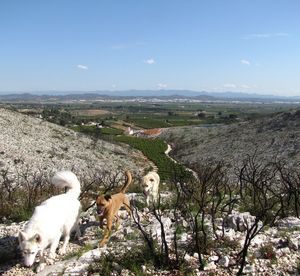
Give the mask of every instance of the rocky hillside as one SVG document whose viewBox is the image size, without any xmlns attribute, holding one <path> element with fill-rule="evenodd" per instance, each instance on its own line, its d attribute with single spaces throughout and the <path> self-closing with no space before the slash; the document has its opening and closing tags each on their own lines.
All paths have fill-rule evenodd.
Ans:
<svg viewBox="0 0 300 276">
<path fill-rule="evenodd" d="M 89 169 L 105 171 L 105 170 L 112 171 L 129 169 L 137 173 L 141 173 L 147 164 L 141 154 L 127 147 L 114 144 L 100 140 L 94 140 L 66 128 L 47 122 L 43 120 L 24 115 L 16 112 L 0 108 L 0 170 L 7 171 L 13 176 L 25 170 L 33 171 L 46 171 L 50 172 L 65 169 L 72 170 L 80 176 L 85 170 Z"/>
<path fill-rule="evenodd" d="M 244 159 L 247 154 L 252 154 L 255 152 L 265 160 L 274 160 L 276 156 L 278 160 L 286 159 L 291 165 L 298 166 L 300 162 L 300 111 L 278 114 L 268 118 L 253 120 L 230 125 L 220 126 L 197 126 L 172 128 L 165 130 L 161 137 L 167 140 L 170 145 L 171 143 L 173 150 L 170 154 L 185 164 L 193 166 L 202 163 L 206 163 L 210 161 L 218 161 L 222 160 L 234 166 Z"/>
<path fill-rule="evenodd" d="M 29 268 L 23 267 L 18 248 L 17 234 L 23 228 L 25 223 L 14 223 L 9 226 L 0 224 L 0 243 L 2 252 L 9 256 L 14 256 L 10 261 L 0 264 L 0 274 L 7 276 L 37 275 L 41 276 L 54 275 L 121 275 L 125 276 L 144 275 L 156 275 L 160 276 L 167 275 L 236 275 L 238 270 L 235 264 L 235 258 L 244 242 L 247 226 L 253 223 L 254 217 L 247 213 L 234 213 L 228 216 L 226 220 L 225 236 L 226 244 L 210 251 L 204 256 L 206 265 L 203 272 L 199 270 L 199 256 L 191 245 L 192 234 L 188 229 L 189 223 L 183 217 L 175 218 L 173 210 L 166 210 L 162 213 L 161 220 L 164 226 L 166 241 L 171 250 L 173 244 L 174 232 L 179 218 L 182 231 L 177 237 L 178 246 L 189 245 L 189 250 L 179 253 L 183 263 L 182 269 L 155 268 L 149 258 L 149 250 L 146 246 L 142 235 L 134 221 L 127 218 L 126 211 L 119 211 L 122 222 L 119 228 L 114 230 L 108 244 L 104 247 L 98 249 L 98 242 L 102 235 L 102 231 L 99 226 L 95 215 L 96 211 L 94 207 L 87 212 L 81 214 L 80 225 L 82 236 L 77 240 L 71 240 L 68 246 L 66 255 L 62 256 L 58 255 L 53 259 L 47 259 L 47 265 L 43 271 L 35 274 L 36 265 Z M 292 217 L 277 221 L 277 227 L 268 228 L 255 237 L 249 249 L 249 257 L 243 275 L 296 275 L 300 256 L 300 219 Z M 144 231 L 150 234 L 157 244 L 161 244 L 162 237 L 161 226 L 159 222 L 147 207 L 138 211 L 138 215 L 142 218 Z M 138 194 L 129 194 L 131 200 L 144 202 L 143 197 Z M 222 219 L 218 224 L 218 231 L 222 233 Z M 162 194 L 163 198 L 170 198 L 169 194 Z M 175 256 L 171 254 L 173 261 Z"/>
<path fill-rule="evenodd" d="M 132 207 L 131 219 L 121 209 L 118 214 L 122 220 L 120 227 L 113 229 L 110 240 L 106 246 L 98 248 L 98 243 L 104 232 L 100 229 L 95 206 L 86 210 L 80 214 L 80 226 L 82 234 L 79 240 L 71 240 L 66 255 L 51 258 L 47 255 L 47 267 L 37 275 L 208 275 L 280 275 L 295 274 L 300 271 L 300 240 L 299 189 L 278 183 L 285 180 L 277 171 L 262 168 L 256 182 L 247 178 L 238 186 L 228 182 L 223 170 L 207 168 L 198 174 L 200 181 L 182 182 L 173 183 L 168 192 L 162 185 L 160 191 L 160 205 L 147 207 L 140 188 L 136 193 L 127 193 Z M 93 140 L 64 128 L 10 111 L 0 109 L 1 176 L 5 187 L 7 183 L 5 171 L 10 174 L 10 180 L 20 176 L 20 172 L 51 171 L 59 169 L 72 169 L 80 176 L 91 169 L 112 171 L 117 170 L 130 169 L 136 174 L 142 172 L 146 163 L 139 153 L 123 147 L 98 140 Z M 207 128 L 180 128 L 167 131 L 161 135 L 175 144 L 175 154 L 185 162 L 195 164 L 201 161 L 218 160 L 237 162 L 246 154 L 250 154 L 256 150 L 267 159 L 273 158 L 274 154 L 288 158 L 295 164 L 299 162 L 298 142 L 300 119 L 300 112 L 293 112 L 262 120 L 228 126 Z M 18 223 L 0 224 L 0 274 L 7 276 L 36 275 L 36 265 L 26 269 L 22 264 L 17 238 L 19 230 L 24 228 L 26 221 Z M 247 168 L 245 176 L 253 175 L 254 168 L 250 164 Z M 13 192 L 13 188 L 6 191 L 8 198 Z M 3 201 L 0 194 L 0 206 L 4 209 Z M 14 201 L 12 207 L 19 209 Z M 22 202 L 27 200 L 21 196 Z M 278 184 L 275 188 L 274 181 Z"/>
</svg>

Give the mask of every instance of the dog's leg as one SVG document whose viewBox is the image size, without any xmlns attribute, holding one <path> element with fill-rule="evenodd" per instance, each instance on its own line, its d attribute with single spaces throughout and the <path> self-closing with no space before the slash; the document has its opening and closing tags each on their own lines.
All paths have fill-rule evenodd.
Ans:
<svg viewBox="0 0 300 276">
<path fill-rule="evenodd" d="M 81 235 L 81 231 L 80 228 L 79 223 L 76 223 L 76 224 L 75 228 L 76 226 L 75 232 L 76 230 L 75 234 L 75 238 L 78 240 L 79 239 Z"/>
<path fill-rule="evenodd" d="M 62 246 L 59 250 L 59 254 L 62 255 L 66 253 L 66 247 L 69 241 L 70 237 L 70 233 L 66 233 L 64 237 L 63 245 Z"/>
<path fill-rule="evenodd" d="M 150 202 L 150 196 L 148 194 L 146 198 L 146 203 L 149 208 Z"/>
<path fill-rule="evenodd" d="M 103 234 L 103 237 L 99 244 L 99 247 L 101 247 L 105 245 L 109 239 L 109 237 L 111 233 L 112 227 L 113 217 L 108 217 L 107 220 L 107 226 Z"/>
<path fill-rule="evenodd" d="M 39 264 L 36 269 L 37 274 L 38 273 L 40 272 L 45 268 L 46 264 L 46 260 L 44 254 L 44 250 L 40 250 L 39 254 L 40 256 L 40 260 Z"/>
<path fill-rule="evenodd" d="M 77 219 L 73 227 L 73 230 L 75 227 L 75 234 L 74 238 L 78 240 L 80 238 L 81 234 L 81 232 L 79 222 L 79 214 L 77 218 Z"/>
<path fill-rule="evenodd" d="M 40 262 L 36 269 L 36 273 L 39 273 L 40 272 L 45 268 L 46 264 L 45 262 Z"/>
<path fill-rule="evenodd" d="M 120 226 L 121 222 L 121 220 L 119 216 L 117 215 L 115 215 L 116 221 L 116 230 L 118 230 Z"/>
<path fill-rule="evenodd" d="M 60 235 L 57 235 L 56 239 L 51 243 L 50 248 L 50 252 L 49 257 L 51 258 L 55 258 L 56 253 L 55 253 L 59 243 L 60 237 Z"/>
<path fill-rule="evenodd" d="M 104 217 L 103 216 L 99 216 L 99 220 L 100 228 L 103 229 L 104 221 Z"/>
<path fill-rule="evenodd" d="M 152 197 L 152 204 L 154 207 L 157 202 L 157 198 L 155 194 L 153 194 Z"/>
</svg>

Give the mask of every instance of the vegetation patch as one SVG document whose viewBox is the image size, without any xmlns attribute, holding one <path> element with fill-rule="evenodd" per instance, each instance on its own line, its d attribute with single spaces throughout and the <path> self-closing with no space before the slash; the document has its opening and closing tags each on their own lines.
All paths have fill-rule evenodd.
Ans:
<svg viewBox="0 0 300 276">
<path fill-rule="evenodd" d="M 68 260 L 74 257 L 80 258 L 78 257 L 80 257 L 85 253 L 93 249 L 93 246 L 90 244 L 85 244 L 84 246 L 80 247 L 77 251 L 71 252 L 67 254 L 64 256 L 64 260 Z"/>
<path fill-rule="evenodd" d="M 90 135 L 94 135 L 99 137 L 110 135 L 119 135 L 123 134 L 123 132 L 122 130 L 108 127 L 100 128 L 95 127 L 97 126 L 91 126 L 82 125 L 78 126 L 72 127 L 73 130 Z"/>
<path fill-rule="evenodd" d="M 116 136 L 115 139 L 116 141 L 125 143 L 139 150 L 153 162 L 158 168 L 158 173 L 162 180 L 166 181 L 174 178 L 175 177 L 192 177 L 191 173 L 188 171 L 181 165 L 172 161 L 169 157 L 166 156 L 165 152 L 167 148 L 167 144 L 163 140 L 159 139 L 149 139 L 145 138 L 131 137 L 122 135 L 120 136 Z"/>
</svg>

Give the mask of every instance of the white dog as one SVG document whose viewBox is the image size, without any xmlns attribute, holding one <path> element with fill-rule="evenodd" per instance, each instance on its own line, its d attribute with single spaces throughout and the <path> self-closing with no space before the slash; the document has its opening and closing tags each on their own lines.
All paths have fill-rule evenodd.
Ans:
<svg viewBox="0 0 300 276">
<path fill-rule="evenodd" d="M 150 202 L 157 203 L 159 194 L 159 188 L 160 178 L 158 174 L 156 172 L 152 171 L 143 177 L 142 182 L 143 192 L 146 198 L 147 205 L 149 206 Z"/>
<path fill-rule="evenodd" d="M 65 193 L 51 197 L 35 208 L 33 215 L 25 227 L 25 230 L 19 232 L 19 244 L 24 260 L 24 265 L 28 267 L 32 266 L 38 253 L 40 254 L 41 260 L 38 270 L 39 271 L 43 269 L 46 264 L 42 262 L 43 258 L 43 251 L 50 245 L 50 258 L 55 257 L 55 252 L 58 246 L 61 236 L 64 236 L 63 245 L 59 251 L 60 255 L 65 253 L 72 229 L 76 229 L 76 235 L 80 235 L 78 224 L 78 217 L 80 209 L 80 203 L 78 199 L 80 192 L 80 184 L 75 174 L 69 171 L 62 171 L 56 173 L 52 179 L 53 184 L 58 187 L 67 187 L 70 189 Z"/>
</svg>

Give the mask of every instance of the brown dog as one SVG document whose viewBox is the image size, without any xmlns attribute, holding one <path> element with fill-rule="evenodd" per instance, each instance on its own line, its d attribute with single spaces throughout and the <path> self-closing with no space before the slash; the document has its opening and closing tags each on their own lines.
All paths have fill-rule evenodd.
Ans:
<svg viewBox="0 0 300 276">
<path fill-rule="evenodd" d="M 123 205 L 127 211 L 130 216 L 131 214 L 130 203 L 128 199 L 125 194 L 125 191 L 132 181 L 132 177 L 130 172 L 126 170 L 127 181 L 125 185 L 124 185 L 119 193 L 112 195 L 99 195 L 96 200 L 97 208 L 97 212 L 99 216 L 100 223 L 100 227 L 103 228 L 103 220 L 106 219 L 107 223 L 106 228 L 104 232 L 103 237 L 99 244 L 100 248 L 108 241 L 112 228 L 114 218 L 116 218 L 116 223 L 118 228 L 119 220 L 118 211 Z"/>
</svg>

